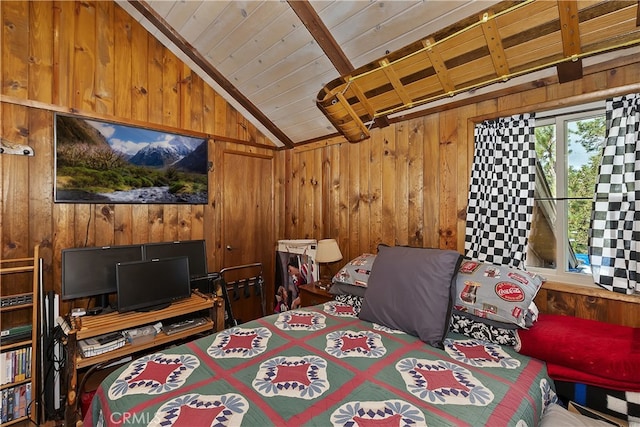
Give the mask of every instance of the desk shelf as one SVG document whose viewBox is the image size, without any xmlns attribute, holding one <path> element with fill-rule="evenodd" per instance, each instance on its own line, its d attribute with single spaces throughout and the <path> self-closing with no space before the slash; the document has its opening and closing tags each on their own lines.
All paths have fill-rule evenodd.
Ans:
<svg viewBox="0 0 640 427">
<path fill-rule="evenodd" d="M 156 322 L 203 310 L 211 310 L 214 302 L 213 298 L 202 297 L 192 293 L 190 298 L 173 302 L 169 307 L 159 310 L 147 312 L 138 312 L 134 311 L 125 313 L 120 313 L 116 311 L 105 314 L 93 316 L 85 316 L 81 318 L 81 326 L 76 332 L 76 339 L 81 340 L 109 333 L 138 327 L 143 325 L 156 323 Z"/>
<path fill-rule="evenodd" d="M 66 356 L 67 399 L 65 411 L 66 425 L 74 425 L 78 418 L 77 408 L 78 404 L 78 392 L 77 387 L 78 369 L 92 369 L 97 365 L 116 360 L 156 347 L 160 348 L 174 342 L 205 332 L 214 332 L 222 330 L 224 326 L 224 304 L 222 298 L 205 295 L 195 291 L 189 298 L 174 302 L 167 308 L 149 312 L 129 312 L 125 313 L 113 312 L 92 316 L 85 316 L 80 318 L 79 327 L 69 332 L 66 345 Z M 94 356 L 88 357 L 81 357 L 77 341 L 109 333 L 131 329 L 177 317 L 196 313 L 204 310 L 208 311 L 208 321 L 204 324 L 168 335 L 163 332 L 158 333 L 151 341 L 135 344 L 126 343 L 123 347 Z"/>
<path fill-rule="evenodd" d="M 102 363 L 128 356 L 132 353 L 137 352 L 151 348 L 160 346 L 203 332 L 212 331 L 214 324 L 211 320 L 206 323 L 186 330 L 184 330 L 171 335 L 167 335 L 163 332 L 158 333 L 153 340 L 141 344 L 133 345 L 127 342 L 123 347 L 94 356 L 88 357 L 77 356 L 76 361 L 76 368 L 80 369 Z"/>
</svg>

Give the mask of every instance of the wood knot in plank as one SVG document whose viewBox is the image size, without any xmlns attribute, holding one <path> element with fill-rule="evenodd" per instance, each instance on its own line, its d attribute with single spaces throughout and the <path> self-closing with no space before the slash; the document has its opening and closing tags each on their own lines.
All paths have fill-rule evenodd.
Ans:
<svg viewBox="0 0 640 427">
<path fill-rule="evenodd" d="M 113 210 L 108 206 L 103 206 L 101 209 L 101 213 L 103 216 L 105 220 L 110 222 L 112 220 Z"/>
<path fill-rule="evenodd" d="M 546 84 L 544 80 L 538 79 L 539 80 L 535 80 L 532 82 L 532 86 L 536 88 L 540 88 L 546 86 Z"/>
<path fill-rule="evenodd" d="M 440 229 L 439 228 L 438 233 L 441 237 L 445 237 L 445 238 L 454 236 L 453 235 L 453 231 L 450 229 Z"/>
</svg>

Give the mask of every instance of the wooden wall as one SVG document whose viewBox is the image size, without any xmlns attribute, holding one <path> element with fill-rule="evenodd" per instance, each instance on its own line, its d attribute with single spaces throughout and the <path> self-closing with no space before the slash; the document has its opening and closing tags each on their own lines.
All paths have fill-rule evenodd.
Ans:
<svg viewBox="0 0 640 427">
<path fill-rule="evenodd" d="M 66 247 L 205 238 L 210 252 L 210 269 L 221 269 L 222 258 L 220 202 L 224 195 L 215 161 L 226 148 L 273 156 L 275 230 L 267 239 L 335 237 L 339 242 L 345 261 L 376 248 L 379 243 L 456 249 L 462 252 L 468 180 L 473 144 L 473 123 L 482 119 L 575 104 L 640 90 L 640 63 L 636 56 L 585 69 L 583 79 L 559 85 L 554 78 L 543 79 L 515 89 L 502 91 L 497 97 L 479 96 L 470 101 L 456 101 L 428 112 L 425 117 L 406 117 L 383 129 L 373 129 L 371 139 L 352 145 L 339 138 L 332 138 L 281 152 L 258 146 L 270 144 L 262 134 L 114 2 L 56 1 L 0 1 L 2 27 L 0 77 L 0 135 L 12 142 L 29 144 L 37 151 L 34 157 L 0 155 L 0 210 L 1 258 L 29 255 L 35 243 L 41 243 L 46 289 L 60 290 L 60 251 Z M 214 163 L 207 206 L 53 204 L 54 169 L 53 112 L 70 111 L 115 121 L 219 136 L 210 142 L 209 157 Z M 545 310 L 582 315 L 640 326 L 640 310 L 627 317 L 628 305 L 621 308 L 613 302 L 587 295 L 584 301 L 566 290 L 549 289 L 541 293 L 538 300 Z"/>
<path fill-rule="evenodd" d="M 114 2 L 61 1 L 4 1 L 0 3 L 1 41 L 1 74 L 0 135 L 11 142 L 31 145 L 35 150 L 35 157 L 0 155 L 0 207 L 1 257 L 5 259 L 29 255 L 34 245 L 40 243 L 44 266 L 45 289 L 60 291 L 60 251 L 68 247 L 121 244 L 206 238 L 209 254 L 209 267 L 213 272 L 222 268 L 220 200 L 223 196 L 217 159 L 221 159 L 223 150 L 229 149 L 273 156 L 272 144 L 219 95 Z M 55 111 L 74 112 L 88 116 L 160 129 L 181 130 L 212 136 L 209 145 L 209 160 L 213 162 L 208 205 L 153 205 L 53 204 L 54 154 L 53 129 Z M 267 238 L 275 242 L 275 235 Z"/>
<path fill-rule="evenodd" d="M 473 124 L 481 120 L 525 112 L 543 111 L 565 105 L 577 104 L 640 90 L 640 59 L 637 55 L 586 69 L 582 80 L 561 84 L 554 78 L 536 81 L 518 88 L 507 90 L 491 98 L 478 96 L 472 103 L 456 102 L 418 118 L 408 118 L 382 129 L 372 130 L 370 139 L 350 145 L 342 138 L 334 138 L 299 147 L 285 153 L 285 174 L 289 179 L 286 194 L 285 234 L 302 238 L 337 238 L 346 261 L 364 252 L 375 252 L 378 243 L 455 249 L 464 254 L 465 221 L 470 167 L 473 155 Z M 640 326 L 640 310 L 636 309 L 629 315 L 629 305 L 619 307 L 617 299 L 605 301 L 592 296 L 576 310 L 577 299 L 564 291 L 542 292 L 539 297 L 540 304 L 547 312 L 561 312 Z M 640 304 L 640 296 L 630 296 L 630 300 Z"/>
</svg>

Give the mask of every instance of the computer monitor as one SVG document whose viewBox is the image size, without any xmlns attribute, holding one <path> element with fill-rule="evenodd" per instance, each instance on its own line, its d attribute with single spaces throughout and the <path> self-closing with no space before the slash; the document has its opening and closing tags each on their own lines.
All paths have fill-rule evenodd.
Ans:
<svg viewBox="0 0 640 427">
<path fill-rule="evenodd" d="M 192 280 L 206 277 L 208 273 L 206 247 L 205 240 L 189 240 L 187 241 L 178 241 L 154 243 L 150 243 L 144 244 L 144 259 L 147 260 L 185 256 L 188 258 L 190 275 Z"/>
<path fill-rule="evenodd" d="M 116 275 L 116 263 L 123 262 L 140 261 L 144 259 L 142 245 L 123 245 L 117 246 L 70 248 L 62 249 L 62 300 L 90 297 L 96 297 L 96 308 L 109 308 L 108 294 L 117 292 Z"/>
<path fill-rule="evenodd" d="M 136 311 L 151 311 L 167 307 L 174 301 L 187 298 L 191 295 L 190 277 L 188 257 L 164 258 L 134 262 L 120 263 L 116 264 L 117 299 L 119 312 Z"/>
</svg>

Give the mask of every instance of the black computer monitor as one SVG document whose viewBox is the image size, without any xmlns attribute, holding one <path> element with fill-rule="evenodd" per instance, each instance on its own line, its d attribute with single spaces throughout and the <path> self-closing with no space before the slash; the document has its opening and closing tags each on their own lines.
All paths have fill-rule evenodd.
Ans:
<svg viewBox="0 0 640 427">
<path fill-rule="evenodd" d="M 167 307 L 174 301 L 187 298 L 191 295 L 189 264 L 188 257 L 164 258 L 134 262 L 120 263 L 116 264 L 117 299 L 119 312 L 136 311 L 150 311 Z"/>
<path fill-rule="evenodd" d="M 190 275 L 192 280 L 206 277 L 208 273 L 206 247 L 205 240 L 189 240 L 187 241 L 176 241 L 144 244 L 144 259 L 147 260 L 185 256 L 188 258 Z"/>
<path fill-rule="evenodd" d="M 72 248 L 62 249 L 62 300 L 69 300 L 79 298 L 96 297 L 96 308 L 109 308 L 108 294 L 117 292 L 116 275 L 116 263 L 123 262 L 140 261 L 144 259 L 142 245 L 123 245 L 119 246 Z"/>
</svg>

